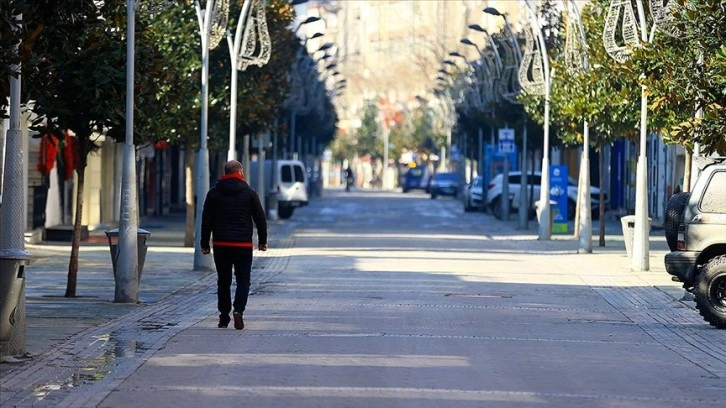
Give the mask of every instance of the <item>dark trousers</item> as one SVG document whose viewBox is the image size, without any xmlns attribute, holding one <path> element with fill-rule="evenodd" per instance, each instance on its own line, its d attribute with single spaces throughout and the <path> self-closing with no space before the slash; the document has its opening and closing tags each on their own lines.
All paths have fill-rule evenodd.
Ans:
<svg viewBox="0 0 726 408">
<path fill-rule="evenodd" d="M 220 319 L 229 321 L 229 315 L 233 305 L 235 312 L 243 313 L 247 303 L 251 279 L 251 268 L 253 256 L 253 249 L 233 247 L 215 246 L 213 252 L 218 278 L 217 286 L 218 308 L 220 315 Z M 233 268 L 236 284 L 234 302 L 231 301 L 231 287 Z"/>
</svg>

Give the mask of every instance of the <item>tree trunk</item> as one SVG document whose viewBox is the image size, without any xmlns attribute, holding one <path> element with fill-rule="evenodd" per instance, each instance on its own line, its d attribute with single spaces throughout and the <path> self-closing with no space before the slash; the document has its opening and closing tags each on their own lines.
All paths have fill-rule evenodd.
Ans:
<svg viewBox="0 0 726 408">
<path fill-rule="evenodd" d="M 189 141 L 187 142 L 185 150 L 185 189 L 186 219 L 185 228 L 184 247 L 194 247 L 195 221 L 195 185 L 193 176 L 194 172 L 194 166 L 192 165 L 194 160 L 194 152 Z"/>
<path fill-rule="evenodd" d="M 692 152 L 686 149 L 685 152 L 684 175 L 683 183 L 683 187 L 682 192 L 691 192 L 691 181 L 692 159 Z"/>
<path fill-rule="evenodd" d="M 600 189 L 599 198 L 599 247 L 605 247 L 605 179 L 604 174 L 606 167 L 603 158 L 604 144 L 601 144 L 599 149 L 600 153 L 599 158 L 599 191 Z"/>
<path fill-rule="evenodd" d="M 67 283 L 65 297 L 76 297 L 76 290 L 78 267 L 79 246 L 80 246 L 82 222 L 83 196 L 85 173 L 85 163 L 79 163 L 79 166 L 76 170 L 77 176 L 77 187 L 74 226 L 72 240 L 72 247 L 68 270 Z M 82 150 L 81 155 L 86 154 Z"/>
</svg>

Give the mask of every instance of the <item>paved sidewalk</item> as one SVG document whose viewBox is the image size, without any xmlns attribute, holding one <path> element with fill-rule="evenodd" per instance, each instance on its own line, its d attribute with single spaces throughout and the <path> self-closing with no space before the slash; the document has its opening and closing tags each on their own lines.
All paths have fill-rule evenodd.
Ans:
<svg viewBox="0 0 726 408">
<path fill-rule="evenodd" d="M 216 311 L 216 274 L 212 271 L 193 271 L 194 248 L 184 247 L 184 216 L 169 216 L 145 219 L 140 227 L 152 233 L 147 242 L 148 250 L 140 284 L 140 302 L 136 304 L 119 304 L 113 302 L 115 286 L 108 243 L 104 230 L 91 231 L 89 239 L 81 243 L 76 298 L 64 298 L 71 243 L 53 242 L 25 246 L 35 260 L 26 270 L 26 347 L 28 360 L 21 364 L 0 364 L 0 406 L 58 406 L 59 398 L 83 384 L 94 383 L 100 379 L 128 374 L 137 365 L 128 363 L 153 354 L 172 335 Z M 265 253 L 256 251 L 253 266 L 252 294 L 269 277 L 270 263 L 276 250 Z M 270 248 L 280 248 L 286 245 L 292 223 L 270 221 Z"/>
<path fill-rule="evenodd" d="M 140 227 L 152 233 L 147 242 L 148 248 L 145 265 L 142 272 L 139 291 L 140 301 L 139 305 L 113 303 L 115 285 L 108 242 L 103 229 L 91 231 L 88 240 L 81 243 L 78 268 L 76 298 L 64 298 L 70 254 L 70 242 L 47 242 L 37 245 L 27 245 L 26 250 L 34 256 L 34 262 L 27 268 L 26 295 L 27 350 L 32 355 L 41 354 L 54 344 L 80 331 L 96 326 L 157 302 L 172 293 L 205 277 L 209 272 L 192 271 L 193 248 L 183 248 L 184 226 L 184 216 L 171 216 L 145 220 Z"/>
<path fill-rule="evenodd" d="M 33 359 L 21 365 L 0 364 L 0 406 L 26 406 L 55 407 L 96 406 L 113 389 L 163 346 L 173 336 L 203 320 L 216 317 L 215 276 L 212 272 L 192 272 L 193 248 L 182 247 L 184 222 L 183 217 L 166 217 L 145 220 L 140 227 L 150 231 L 149 248 L 140 288 L 141 303 L 137 305 L 113 304 L 114 283 L 107 241 L 102 231 L 93 232 L 90 240 L 82 244 L 79 264 L 77 299 L 63 298 L 70 248 L 68 244 L 28 245 L 27 250 L 38 258 L 28 269 L 26 295 L 27 307 L 27 349 Z M 289 261 L 289 250 L 294 247 L 293 233 L 297 225 L 295 219 L 287 222 L 271 222 L 270 251 L 258 254 L 253 267 L 253 293 L 274 276 L 285 270 Z M 640 287 L 644 281 L 676 301 L 682 298 L 683 290 L 669 279 L 661 262 L 665 243 L 654 231 L 651 243 L 651 271 L 632 274 Z M 595 237 L 592 263 L 625 262 L 624 248 L 613 222 L 609 222 L 608 247 L 599 248 Z M 532 241 L 531 250 L 546 252 L 576 251 L 577 243 L 569 236 L 554 236 L 551 242 Z M 536 223 L 530 223 L 529 231 L 516 231 L 516 221 L 509 221 L 496 239 L 503 240 L 519 235 L 536 236 Z M 612 302 L 627 301 L 633 296 L 623 296 L 623 291 L 604 289 L 604 297 L 612 296 Z M 622 284 L 617 277 L 611 282 L 592 281 L 593 285 L 615 288 Z M 531 245 L 519 240 L 517 245 Z"/>
</svg>

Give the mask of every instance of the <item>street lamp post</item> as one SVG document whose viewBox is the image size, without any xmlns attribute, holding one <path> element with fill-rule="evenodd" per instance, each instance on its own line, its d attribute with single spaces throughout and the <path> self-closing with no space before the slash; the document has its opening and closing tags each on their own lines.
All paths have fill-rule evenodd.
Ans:
<svg viewBox="0 0 726 408">
<path fill-rule="evenodd" d="M 463 107 L 466 111 L 474 109 L 482 112 L 487 108 L 482 93 L 483 93 L 482 84 L 478 76 L 479 71 L 484 72 L 489 71 L 484 66 L 484 59 L 481 52 L 476 44 L 470 43 L 476 47 L 481 59 L 482 64 L 475 66 L 462 54 L 456 51 L 449 52 L 449 56 L 460 58 L 464 61 L 469 69 L 468 76 L 460 78 L 462 83 L 467 85 L 465 94 L 462 99 Z M 461 138 L 461 143 L 464 162 L 461 163 L 461 167 L 456 170 L 462 172 L 464 176 L 466 175 L 465 160 L 468 154 L 467 136 L 464 134 Z M 482 159 L 483 132 L 480 125 L 478 128 L 478 143 L 479 151 L 477 157 L 479 161 L 479 174 L 483 174 Z M 471 168 L 470 176 L 473 176 L 473 168 Z M 483 67 L 478 71 L 477 67 Z M 470 177 L 470 181 L 474 178 Z"/>
<path fill-rule="evenodd" d="M 489 32 L 477 24 L 469 25 L 469 28 L 483 33 L 491 47 L 493 58 L 492 62 L 496 69 L 496 77 L 498 81 L 498 94 L 504 99 L 514 104 L 519 104 L 517 97 L 522 90 L 516 73 L 519 69 L 522 58 L 518 42 L 505 15 L 500 13 L 495 8 L 485 8 L 483 12 L 503 17 L 507 34 L 510 44 L 502 41 L 501 45 L 505 52 L 504 63 L 498 50 L 497 41 L 491 36 Z M 520 201 L 519 216 L 520 228 L 526 228 L 528 220 L 527 177 L 526 164 L 527 137 L 526 121 L 523 126 L 523 149 L 522 172 L 525 176 L 520 179 Z M 504 152 L 504 171 L 502 187 L 502 197 L 509 197 L 508 154 Z M 501 199 L 500 204 L 502 216 L 505 220 L 509 220 L 510 204 L 508 199 Z M 494 129 L 492 126 L 491 133 L 492 150 L 494 147 Z"/>
<path fill-rule="evenodd" d="M 236 122 L 237 100 L 237 78 L 239 70 L 245 71 L 249 65 L 263 66 L 268 62 L 271 54 L 271 42 L 265 15 L 266 0 L 245 0 L 237 24 L 235 35 L 233 40 L 230 32 L 227 33 L 227 41 L 230 55 L 231 75 L 230 98 L 230 128 L 228 160 L 236 160 Z M 244 142 L 243 161 L 246 174 L 249 174 L 249 141 L 247 135 Z"/>
<path fill-rule="evenodd" d="M 454 121 L 451 117 L 454 113 L 453 100 L 449 92 L 445 92 L 442 104 L 436 106 L 442 108 L 438 110 L 442 116 L 442 122 L 444 130 L 446 133 L 446 144 L 443 148 L 439 160 L 439 171 L 447 171 L 449 167 L 447 163 L 451 154 L 452 138 L 452 130 Z M 461 70 L 451 61 L 447 60 L 442 63 L 445 65 L 453 65 L 461 74 Z M 442 68 L 439 73 L 450 76 L 449 72 Z"/>
<path fill-rule="evenodd" d="M 26 222 L 23 197 L 24 183 L 27 179 L 24 168 L 23 135 L 21 128 L 21 64 L 12 64 L 10 70 L 18 75 L 9 76 L 10 91 L 9 100 L 9 127 L 6 132 L 6 149 L 5 164 L 2 175 L 4 179 L 2 201 L 0 208 L 0 257 L 7 261 L 23 259 L 28 261 L 32 256 L 25 251 L 24 233 Z M 26 349 L 25 292 L 25 274 L 19 273 L 19 264 L 17 269 L 11 267 L 0 271 L 0 278 L 5 282 L 22 279 L 19 286 L 15 291 L 3 290 L 0 305 L 4 308 L 17 301 L 12 313 L 13 321 L 4 319 L 0 324 L 6 333 L 0 340 L 0 361 L 15 362 L 14 355 L 25 354 Z M 15 15 L 15 19 L 18 23 L 22 19 L 22 15 Z M 16 44 L 15 51 L 19 50 L 20 44 Z M 5 331 L 9 328 L 9 334 Z"/>
<path fill-rule="evenodd" d="M 137 200 L 135 161 L 135 148 L 133 139 L 134 105 L 135 23 L 135 11 L 136 5 L 134 0 L 127 0 L 127 60 L 126 83 L 126 124 L 122 174 L 121 207 L 119 222 L 117 265 L 116 265 L 114 302 L 125 303 L 137 303 L 139 298 L 137 234 L 138 212 L 136 204 Z"/>
<path fill-rule="evenodd" d="M 652 42 L 656 25 L 654 21 L 649 37 L 644 7 L 641 0 L 636 0 L 638 18 L 634 18 L 635 14 L 630 1 L 616 0 L 611 0 L 603 33 L 603 42 L 607 53 L 618 62 L 623 63 L 630 58 L 630 48 L 640 46 L 644 43 Z M 647 89 L 646 85 L 641 85 L 641 106 L 639 155 L 636 170 L 636 199 L 631 264 L 631 269 L 635 271 L 649 271 L 649 235 L 647 181 L 648 176 L 647 167 L 646 145 L 647 141 Z M 622 38 L 617 34 L 622 32 Z M 619 39 L 624 44 L 618 44 Z"/>
<path fill-rule="evenodd" d="M 484 159 L 483 130 L 481 124 L 478 127 L 478 158 L 479 162 L 478 167 L 478 172 L 480 176 L 484 174 Z M 483 65 L 485 62 L 484 53 L 477 44 L 473 42 L 468 38 L 462 38 L 459 42 L 465 45 L 473 46 L 477 50 Z M 484 106 L 481 107 L 484 109 Z"/>
<path fill-rule="evenodd" d="M 139 289 L 138 230 L 137 188 L 136 171 L 136 154 L 134 142 L 134 91 L 135 57 L 135 15 L 138 3 L 134 0 L 127 0 L 127 55 L 126 78 L 126 113 L 124 153 L 123 157 L 121 195 L 116 264 L 114 302 L 123 303 L 137 303 L 139 299 Z M 168 8 L 172 5 L 169 1 L 156 0 L 154 4 L 147 4 L 146 10 L 150 13 L 158 12 Z"/>
<path fill-rule="evenodd" d="M 551 215 L 549 201 L 550 182 L 549 177 L 549 132 L 550 110 L 550 95 L 551 75 L 545 43 L 538 22 L 537 14 L 530 0 L 525 0 L 530 13 L 532 29 L 525 32 L 529 47 L 522 57 L 519 73 L 519 80 L 523 89 L 532 94 L 543 94 L 545 99 L 544 114 L 544 136 L 539 205 L 540 209 L 538 240 L 551 240 Z M 505 21 L 505 26 L 510 33 L 511 28 L 505 16 L 491 6 L 482 10 L 486 13 L 503 17 Z"/>
<path fill-rule="evenodd" d="M 290 129 L 288 145 L 290 159 L 297 159 L 302 150 L 298 146 L 296 149 L 296 139 L 297 135 L 296 128 L 296 119 L 298 114 L 304 114 L 308 112 L 310 108 L 308 99 L 305 94 L 308 90 L 305 86 L 306 82 L 308 76 L 315 67 L 311 62 L 304 59 L 302 52 L 299 52 L 291 68 L 290 74 L 291 80 L 290 93 L 285 102 L 286 105 L 290 111 Z"/>
<path fill-rule="evenodd" d="M 224 36 L 226 31 L 229 6 L 228 0 L 207 0 L 205 10 L 201 9 L 199 1 L 195 1 L 195 5 L 199 24 L 202 49 L 202 65 L 201 92 L 202 96 L 201 111 L 201 129 L 200 146 L 196 168 L 197 172 L 195 235 L 194 270 L 212 270 L 212 257 L 202 255 L 200 245 L 202 216 L 204 199 L 209 188 L 210 181 L 209 166 L 209 159 L 207 147 L 208 129 L 207 117 L 208 111 L 209 50 L 215 48 Z"/>
<path fill-rule="evenodd" d="M 578 207 L 576 223 L 576 233 L 578 237 L 579 247 L 578 252 L 592 253 L 592 224 L 590 184 L 589 139 L 589 125 L 586 118 L 583 122 L 583 150 L 581 158 L 578 187 Z M 568 71 L 573 74 L 589 71 L 589 65 L 587 53 L 587 43 L 584 29 L 580 17 L 578 7 L 574 0 L 564 0 L 568 16 L 568 26 L 566 31 L 565 60 Z"/>
<path fill-rule="evenodd" d="M 303 59 L 303 52 L 301 48 L 298 53 L 291 69 L 292 84 L 290 94 L 286 100 L 286 104 L 290 110 L 290 129 L 288 147 L 288 154 L 290 159 L 297 159 L 296 155 L 300 154 L 301 148 L 296 148 L 296 120 L 297 116 L 300 112 L 300 104 L 305 102 L 301 101 L 300 94 L 304 91 L 298 77 Z M 322 20 L 317 16 L 309 16 L 298 25 L 293 32 L 295 34 L 305 25 L 313 23 Z M 307 46 L 307 40 L 322 37 L 323 33 L 315 32 L 311 37 L 306 37 L 303 41 L 303 46 Z"/>
<path fill-rule="evenodd" d="M 245 0 L 238 19 L 236 31 L 233 40 L 230 32 L 227 33 L 227 40 L 229 49 L 231 66 L 230 101 L 230 123 L 229 146 L 227 160 L 232 160 L 236 159 L 236 119 L 238 67 L 237 58 L 241 45 L 243 28 L 248 17 L 248 12 L 251 5 L 251 0 Z"/>
</svg>

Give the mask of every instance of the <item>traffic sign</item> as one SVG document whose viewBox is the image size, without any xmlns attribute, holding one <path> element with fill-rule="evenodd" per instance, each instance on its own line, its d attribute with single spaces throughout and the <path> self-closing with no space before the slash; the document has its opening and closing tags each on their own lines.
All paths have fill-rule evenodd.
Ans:
<svg viewBox="0 0 726 408">
<path fill-rule="evenodd" d="M 506 128 L 503 129 L 499 129 L 498 133 L 499 137 L 499 143 L 498 147 L 500 153 L 510 153 L 514 152 L 514 129 Z"/>
</svg>

